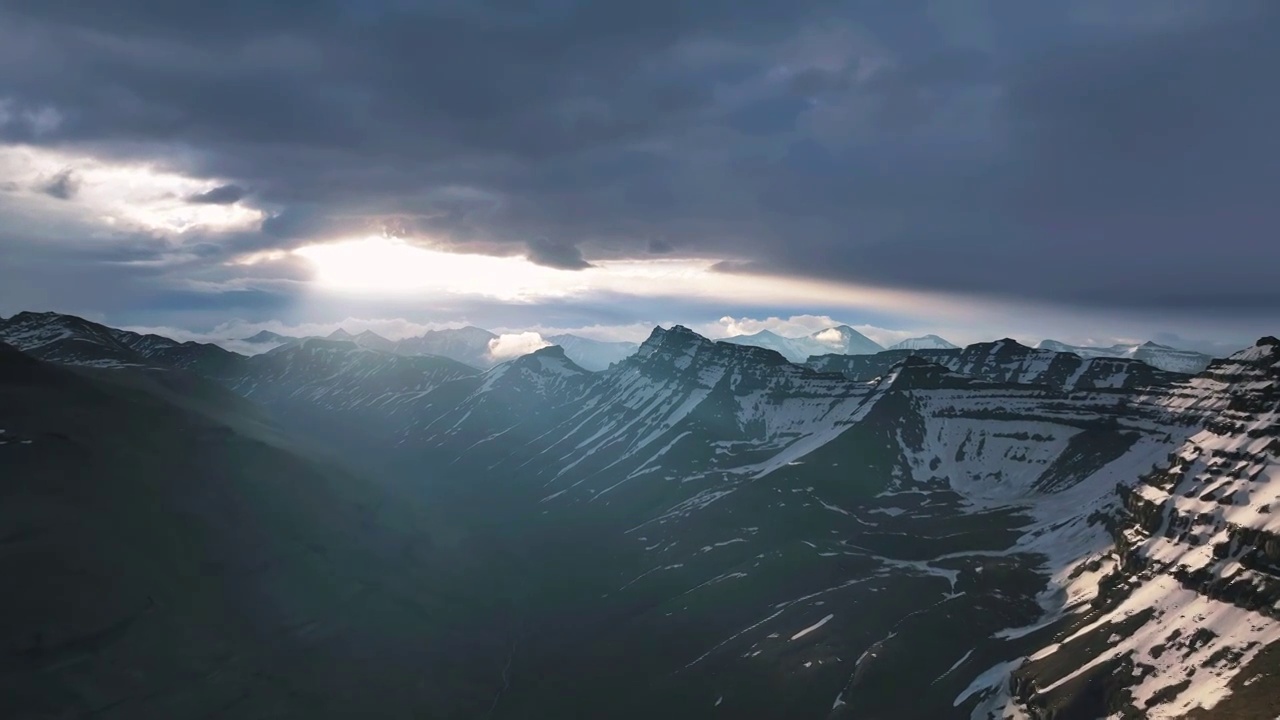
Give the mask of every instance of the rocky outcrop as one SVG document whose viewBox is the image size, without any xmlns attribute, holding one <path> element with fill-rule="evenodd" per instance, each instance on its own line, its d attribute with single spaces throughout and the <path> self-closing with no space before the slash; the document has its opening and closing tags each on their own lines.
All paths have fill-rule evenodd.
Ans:
<svg viewBox="0 0 1280 720">
<path fill-rule="evenodd" d="M 1140 717 L 1175 717 L 1211 710 L 1225 717 L 1253 717 L 1258 710 L 1254 696 L 1240 690 L 1263 676 L 1260 665 L 1280 640 L 1280 519 L 1272 509 L 1280 499 L 1280 449 L 1275 439 L 1280 422 L 1280 343 L 1265 337 L 1254 346 L 1209 366 L 1203 374 L 1161 398 L 1147 397 L 1169 427 L 1187 427 L 1187 438 L 1154 469 L 1116 488 L 1118 502 L 1108 522 L 1115 543 L 1108 554 L 1108 571 L 1096 581 L 1099 589 L 1089 610 L 1070 616 L 1051 642 L 1031 651 L 1007 686 L 1009 701 L 1037 718 L 1093 717 L 1088 713 Z"/>
</svg>

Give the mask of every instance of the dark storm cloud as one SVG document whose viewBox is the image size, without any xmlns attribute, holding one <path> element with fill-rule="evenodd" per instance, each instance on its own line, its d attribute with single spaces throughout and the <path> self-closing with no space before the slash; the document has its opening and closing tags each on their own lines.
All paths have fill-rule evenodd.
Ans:
<svg viewBox="0 0 1280 720">
<path fill-rule="evenodd" d="M 66 168 L 40 184 L 38 190 L 44 194 L 57 199 L 68 200 L 74 196 L 79 188 L 79 181 L 73 171 Z"/>
<path fill-rule="evenodd" d="M 0 0 L 0 139 L 79 149 L 100 157 L 160 159 L 192 174 L 228 182 L 192 202 L 235 203 L 252 186 L 254 201 L 272 208 L 260 232 L 201 239 L 194 257 L 220 263 L 229 254 L 355 235 L 388 234 L 496 254 L 524 253 L 541 264 L 573 269 L 598 259 L 681 252 L 729 259 L 722 267 L 1123 309 L 1161 307 L 1182 313 L 1280 311 L 1274 268 L 1280 260 L 1274 190 L 1280 180 L 1280 104 L 1271 74 L 1280 64 L 1280 8 L 1269 2 L 1160 1 L 1028 3 L 1001 0 L 605 2 L 326 0 L 260 2 Z"/>
<path fill-rule="evenodd" d="M 245 198 L 246 191 L 238 185 L 229 184 L 214 188 L 206 192 L 193 195 L 187 198 L 189 203 L 200 204 L 231 205 Z"/>
<path fill-rule="evenodd" d="M 529 260 L 535 263 L 560 269 L 577 270 L 592 267 L 589 263 L 585 261 L 579 248 L 571 244 L 563 243 L 545 239 L 535 239 L 527 243 Z"/>
<path fill-rule="evenodd" d="M 651 238 L 648 242 L 647 249 L 650 254 L 665 254 L 673 252 L 675 248 L 672 244 L 664 240 L 656 238 Z"/>
</svg>

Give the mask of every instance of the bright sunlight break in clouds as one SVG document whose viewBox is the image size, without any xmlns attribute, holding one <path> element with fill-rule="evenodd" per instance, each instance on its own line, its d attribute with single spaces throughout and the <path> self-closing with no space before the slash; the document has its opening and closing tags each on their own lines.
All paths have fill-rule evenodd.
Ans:
<svg viewBox="0 0 1280 720">
<path fill-rule="evenodd" d="M 615 338 L 666 322 L 713 328 L 719 318 L 831 317 L 896 336 L 935 333 L 948 338 L 1049 337 L 1069 342 L 1194 338 L 1233 348 L 1275 331 L 1280 292 L 1275 282 L 1280 93 L 1268 92 L 1279 57 L 1280 2 L 1159 0 L 994 3 L 977 1 L 696 3 L 696 13 L 660 3 L 462 3 L 440 0 L 285 3 L 122 0 L 110 3 L 0 1 L 0 314 L 57 309 L 117 325 L 171 327 L 204 334 L 223 324 L 329 325 L 349 318 L 480 326 L 500 333 L 588 327 Z"/>
<path fill-rule="evenodd" d="M 526 256 L 503 257 L 442 251 L 420 247 L 401 239 L 373 237 L 304 246 L 292 252 L 314 266 L 314 281 L 319 291 L 380 295 L 409 294 L 418 295 L 445 294 L 481 296 L 506 301 L 522 302 L 606 293 L 630 296 L 688 298 L 730 303 L 766 301 L 780 303 L 825 303 L 848 307 L 868 307 L 891 304 L 903 310 L 934 305 L 937 312 L 947 314 L 947 303 L 918 294 L 859 287 L 847 284 L 755 274 L 717 271 L 715 260 L 683 258 L 601 261 L 581 270 L 562 269 L 534 263 Z"/>
</svg>

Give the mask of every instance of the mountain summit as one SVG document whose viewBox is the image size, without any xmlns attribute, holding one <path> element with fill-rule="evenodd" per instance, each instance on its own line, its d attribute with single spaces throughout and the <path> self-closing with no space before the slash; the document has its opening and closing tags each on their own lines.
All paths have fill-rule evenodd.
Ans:
<svg viewBox="0 0 1280 720">
<path fill-rule="evenodd" d="M 811 356 L 835 353 L 852 355 L 873 354 L 885 350 L 881 346 L 847 325 L 840 325 L 815 332 L 807 336 L 795 337 L 784 337 L 768 330 L 763 330 L 753 334 L 727 337 L 722 339 L 723 342 L 761 347 L 777 351 L 792 362 L 803 362 Z"/>
<path fill-rule="evenodd" d="M 946 349 L 956 349 L 959 347 L 937 335 L 930 334 L 921 337 L 909 338 L 892 345 L 887 349 L 894 350 Z"/>
</svg>

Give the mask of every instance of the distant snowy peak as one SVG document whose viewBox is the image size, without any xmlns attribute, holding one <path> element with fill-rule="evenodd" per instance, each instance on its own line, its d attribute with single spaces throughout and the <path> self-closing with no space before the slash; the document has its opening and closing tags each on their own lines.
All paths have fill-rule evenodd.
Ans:
<svg viewBox="0 0 1280 720">
<path fill-rule="evenodd" d="M 639 349 L 639 344 L 632 342 L 617 342 L 601 341 L 570 334 L 545 336 L 545 340 L 563 348 L 566 355 L 581 367 L 592 371 L 604 370 L 612 364 L 632 355 Z"/>
<path fill-rule="evenodd" d="M 387 352 L 393 352 L 397 343 L 369 330 L 365 330 L 354 337 L 354 341 L 357 345 L 371 349 Z"/>
<path fill-rule="evenodd" d="M 815 332 L 807 336 L 788 338 L 768 330 L 764 330 L 753 334 L 723 338 L 722 342 L 766 348 L 778 352 L 792 362 L 803 362 L 813 355 L 835 354 L 858 355 L 882 352 L 884 348 L 847 325 L 840 325 Z"/>
<path fill-rule="evenodd" d="M 958 349 L 958 346 L 937 335 L 929 334 L 921 337 L 909 338 L 893 345 L 887 349 L 891 350 L 947 349 Z"/>
<path fill-rule="evenodd" d="M 790 340 L 768 330 L 764 330 L 756 333 L 722 338 L 721 342 L 769 349 L 779 353 L 791 360 L 796 361 L 796 351 Z"/>
<path fill-rule="evenodd" d="M 1120 344 L 1105 347 L 1083 346 L 1072 345 L 1049 339 L 1040 342 L 1038 348 L 1060 352 L 1073 353 L 1083 358 L 1099 358 L 1103 357 L 1136 359 L 1163 370 L 1188 374 L 1195 374 L 1205 369 L 1214 358 L 1199 352 L 1179 349 L 1149 341 L 1138 345 Z"/>
<path fill-rule="evenodd" d="M 843 354 L 872 354 L 882 352 L 885 348 L 847 325 L 841 325 L 816 332 L 807 337 L 799 340 L 809 340 L 804 349 L 810 350 L 809 355 L 819 354 L 833 351 Z"/>
<path fill-rule="evenodd" d="M 434 355 L 449 358 L 477 368 L 487 368 L 494 365 L 494 360 L 489 353 L 489 342 L 499 337 L 495 333 L 477 327 L 468 326 L 462 328 L 428 331 L 417 337 L 405 338 L 394 343 L 390 351 L 405 355 Z"/>
<path fill-rule="evenodd" d="M 297 340 L 300 338 L 284 335 L 270 331 L 262 330 L 254 335 L 246 338 L 242 338 L 241 342 L 256 344 L 280 344 Z"/>
</svg>

